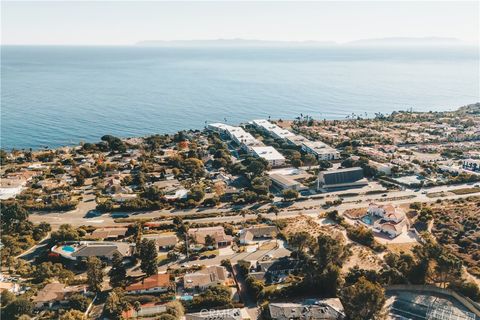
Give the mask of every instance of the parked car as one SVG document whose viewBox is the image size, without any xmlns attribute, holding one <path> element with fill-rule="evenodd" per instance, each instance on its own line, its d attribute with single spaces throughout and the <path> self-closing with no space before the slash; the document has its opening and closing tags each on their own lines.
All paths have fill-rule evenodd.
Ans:
<svg viewBox="0 0 480 320">
<path fill-rule="evenodd" d="M 113 218 L 128 218 L 129 216 L 129 214 L 125 213 L 112 213 L 111 216 Z"/>
<path fill-rule="evenodd" d="M 102 215 L 102 213 L 96 210 L 92 210 L 88 211 L 85 215 L 84 218 L 91 218 L 98 217 Z"/>
</svg>

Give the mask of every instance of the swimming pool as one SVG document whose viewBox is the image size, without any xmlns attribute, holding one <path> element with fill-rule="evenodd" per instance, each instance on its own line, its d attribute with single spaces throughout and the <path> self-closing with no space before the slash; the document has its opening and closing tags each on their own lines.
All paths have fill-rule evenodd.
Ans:
<svg viewBox="0 0 480 320">
<path fill-rule="evenodd" d="M 182 297 L 181 295 L 180 300 L 187 301 L 193 300 L 193 296 L 189 295 L 185 295 L 183 296 Z"/>
<path fill-rule="evenodd" d="M 75 251 L 75 250 L 76 249 L 71 246 L 63 246 L 62 249 L 64 251 L 69 252 L 71 253 Z"/>
<path fill-rule="evenodd" d="M 364 216 L 361 219 L 363 222 L 369 225 L 372 225 L 373 223 L 373 222 L 372 218 L 368 215 Z"/>
</svg>

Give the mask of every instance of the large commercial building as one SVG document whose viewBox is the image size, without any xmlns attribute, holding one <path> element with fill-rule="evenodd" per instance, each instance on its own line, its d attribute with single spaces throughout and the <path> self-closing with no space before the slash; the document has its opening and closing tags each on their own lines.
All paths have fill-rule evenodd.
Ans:
<svg viewBox="0 0 480 320">
<path fill-rule="evenodd" d="M 264 159 L 268 162 L 271 167 L 275 167 L 282 166 L 284 165 L 286 161 L 284 156 L 281 154 L 274 148 L 270 146 L 263 146 L 259 147 L 252 147 L 252 152 L 254 156 L 263 158 Z"/>
<path fill-rule="evenodd" d="M 303 142 L 301 146 L 302 150 L 315 156 L 319 160 L 327 160 L 327 161 L 340 159 L 340 153 L 335 149 L 324 143 L 320 141 L 311 141 L 307 140 L 309 141 Z"/>
<path fill-rule="evenodd" d="M 218 133 L 226 135 L 232 140 L 246 150 L 250 147 L 263 145 L 262 143 L 253 137 L 250 133 L 246 132 L 243 128 L 229 125 L 221 123 L 212 123 L 207 126 L 208 129 Z"/>
<path fill-rule="evenodd" d="M 260 157 L 268 161 L 271 167 L 276 167 L 284 165 L 286 160 L 275 148 L 269 146 L 265 146 L 262 142 L 258 140 L 249 133 L 240 127 L 236 127 L 220 123 L 208 124 L 207 128 L 211 130 L 220 134 L 226 135 L 232 140 L 242 147 L 246 151 L 251 154 L 257 157 Z"/>
<path fill-rule="evenodd" d="M 319 160 L 336 160 L 340 158 L 340 153 L 335 149 L 331 147 L 323 142 L 319 141 L 312 141 L 302 136 L 289 131 L 282 128 L 277 125 L 270 122 L 262 119 L 263 120 L 252 120 L 253 125 L 267 133 L 274 138 L 283 140 L 293 145 L 301 147 L 303 151 L 312 154 Z"/>
<path fill-rule="evenodd" d="M 295 136 L 295 134 L 278 126 L 278 125 L 272 123 L 266 120 L 262 119 L 260 120 L 253 120 L 252 123 L 258 128 L 266 132 L 276 139 L 285 139 L 289 137 Z"/>
<path fill-rule="evenodd" d="M 368 181 L 364 177 L 363 173 L 363 169 L 359 167 L 351 167 L 353 168 L 335 169 L 337 170 L 320 171 L 318 176 L 317 183 L 317 189 L 336 189 L 354 187 L 363 186 L 368 184 Z"/>
<path fill-rule="evenodd" d="M 287 175 L 277 174 L 279 173 L 272 173 L 274 174 L 270 174 L 270 178 L 275 186 L 281 190 L 291 189 L 299 191 L 304 190 L 308 189 L 307 188 L 299 182 L 293 179 Z"/>
</svg>

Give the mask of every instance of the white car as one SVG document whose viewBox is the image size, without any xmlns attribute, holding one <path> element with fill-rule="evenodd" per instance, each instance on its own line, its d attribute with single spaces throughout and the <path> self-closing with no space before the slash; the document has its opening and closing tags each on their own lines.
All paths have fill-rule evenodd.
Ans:
<svg viewBox="0 0 480 320">
<path fill-rule="evenodd" d="M 262 261 L 264 261 L 269 260 L 273 258 L 273 256 L 269 254 L 265 254 L 267 255 L 263 256 Z"/>
</svg>

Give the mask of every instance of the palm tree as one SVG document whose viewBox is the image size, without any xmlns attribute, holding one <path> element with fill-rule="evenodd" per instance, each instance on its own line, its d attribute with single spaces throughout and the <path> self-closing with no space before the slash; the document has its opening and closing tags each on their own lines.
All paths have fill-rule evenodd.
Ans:
<svg viewBox="0 0 480 320">
<path fill-rule="evenodd" d="M 137 319 L 138 317 L 138 313 L 141 309 L 141 303 L 139 301 L 135 301 L 133 305 L 134 309 L 136 312 L 135 316 L 136 316 Z"/>
</svg>

